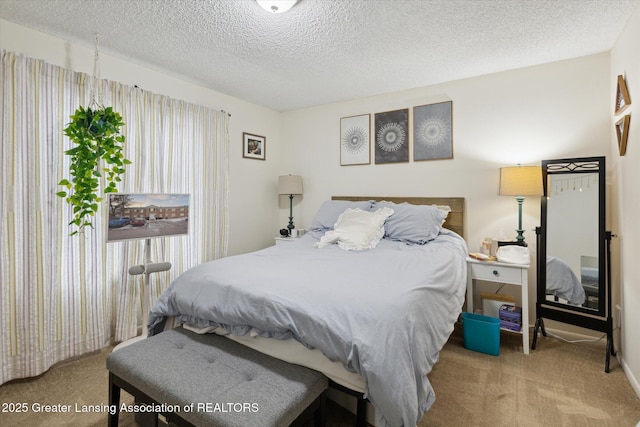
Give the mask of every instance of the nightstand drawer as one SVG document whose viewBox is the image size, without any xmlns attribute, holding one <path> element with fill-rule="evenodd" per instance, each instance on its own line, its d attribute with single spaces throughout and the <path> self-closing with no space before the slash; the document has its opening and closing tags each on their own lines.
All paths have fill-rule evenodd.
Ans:
<svg viewBox="0 0 640 427">
<path fill-rule="evenodd" d="M 522 284 L 522 276 L 524 270 L 520 268 L 511 268 L 502 266 L 477 264 L 473 262 L 470 266 L 471 270 L 471 274 L 474 279 L 492 281 L 497 282 L 495 281 L 517 284 Z"/>
</svg>

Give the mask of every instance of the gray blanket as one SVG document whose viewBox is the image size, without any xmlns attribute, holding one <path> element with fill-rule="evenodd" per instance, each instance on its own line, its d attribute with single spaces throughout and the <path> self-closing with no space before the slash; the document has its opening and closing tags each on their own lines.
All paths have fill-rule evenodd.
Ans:
<svg viewBox="0 0 640 427">
<path fill-rule="evenodd" d="M 463 304 L 466 286 L 466 244 L 457 234 L 444 230 L 436 239 L 424 245 L 409 245 L 383 239 L 375 249 L 364 251 L 344 251 L 335 246 L 314 248 L 317 238 L 309 234 L 292 242 L 247 254 L 219 259 L 190 269 L 175 280 L 151 309 L 148 327 L 151 335 L 160 331 L 167 316 L 178 316 L 179 321 L 191 323 L 200 327 L 219 326 L 236 335 L 244 335 L 254 328 L 262 336 L 276 338 L 294 338 L 309 348 L 319 348 L 329 359 L 341 361 L 346 368 L 361 375 L 367 387 L 366 396 L 378 411 L 378 425 L 407 426 L 416 425 L 435 400 L 434 392 L 426 376 L 431 370 L 452 331 Z"/>
</svg>

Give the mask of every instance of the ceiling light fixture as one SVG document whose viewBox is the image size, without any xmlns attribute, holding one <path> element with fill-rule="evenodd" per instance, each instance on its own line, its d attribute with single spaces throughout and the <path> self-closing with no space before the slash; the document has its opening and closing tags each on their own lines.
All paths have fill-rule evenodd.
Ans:
<svg viewBox="0 0 640 427">
<path fill-rule="evenodd" d="M 276 13 L 284 13 L 290 9 L 296 4 L 298 0 L 256 0 L 259 5 L 265 10 L 269 12 Z"/>
</svg>

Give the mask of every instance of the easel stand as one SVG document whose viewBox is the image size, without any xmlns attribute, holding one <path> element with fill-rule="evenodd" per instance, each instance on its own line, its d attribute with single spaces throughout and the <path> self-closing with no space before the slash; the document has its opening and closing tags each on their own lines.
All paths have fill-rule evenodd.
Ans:
<svg viewBox="0 0 640 427">
<path fill-rule="evenodd" d="M 114 351 L 121 348 L 143 339 L 147 337 L 147 326 L 149 314 L 149 306 L 148 299 L 146 296 L 146 287 L 150 284 L 149 275 L 152 273 L 168 271 L 172 266 L 170 262 L 163 262 L 155 263 L 151 261 L 151 239 L 146 239 L 145 242 L 144 258 L 145 260 L 144 264 L 130 267 L 128 273 L 133 276 L 144 274 L 142 286 L 141 284 L 139 293 L 142 305 L 142 331 L 141 335 L 118 344 L 114 349 Z"/>
</svg>

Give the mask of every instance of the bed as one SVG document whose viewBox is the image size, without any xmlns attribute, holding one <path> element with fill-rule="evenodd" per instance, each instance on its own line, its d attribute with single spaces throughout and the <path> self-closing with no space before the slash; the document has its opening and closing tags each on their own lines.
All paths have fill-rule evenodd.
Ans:
<svg viewBox="0 0 640 427">
<path fill-rule="evenodd" d="M 553 298 L 559 298 L 568 302 L 568 304 L 576 306 L 582 306 L 585 301 L 585 291 L 581 282 L 566 262 L 559 258 L 551 256 L 547 256 L 546 271 L 546 294 Z"/>
<path fill-rule="evenodd" d="M 416 425 L 435 400 L 435 394 L 427 377 L 452 331 L 463 304 L 466 288 L 466 245 L 463 239 L 464 198 L 392 198 L 354 197 L 335 197 L 321 206 L 308 233 L 292 242 L 241 255 L 224 258 L 194 267 L 175 280 L 152 308 L 149 317 L 149 333 L 153 335 L 165 328 L 167 319 L 175 319 L 186 328 L 202 333 L 218 333 L 273 356 L 319 370 L 340 386 L 363 394 L 376 408 L 376 425 Z M 362 235 L 379 234 L 378 224 L 385 226 L 375 245 L 353 248 L 354 242 L 372 244 Z M 363 232 L 361 226 L 376 232 Z"/>
</svg>

